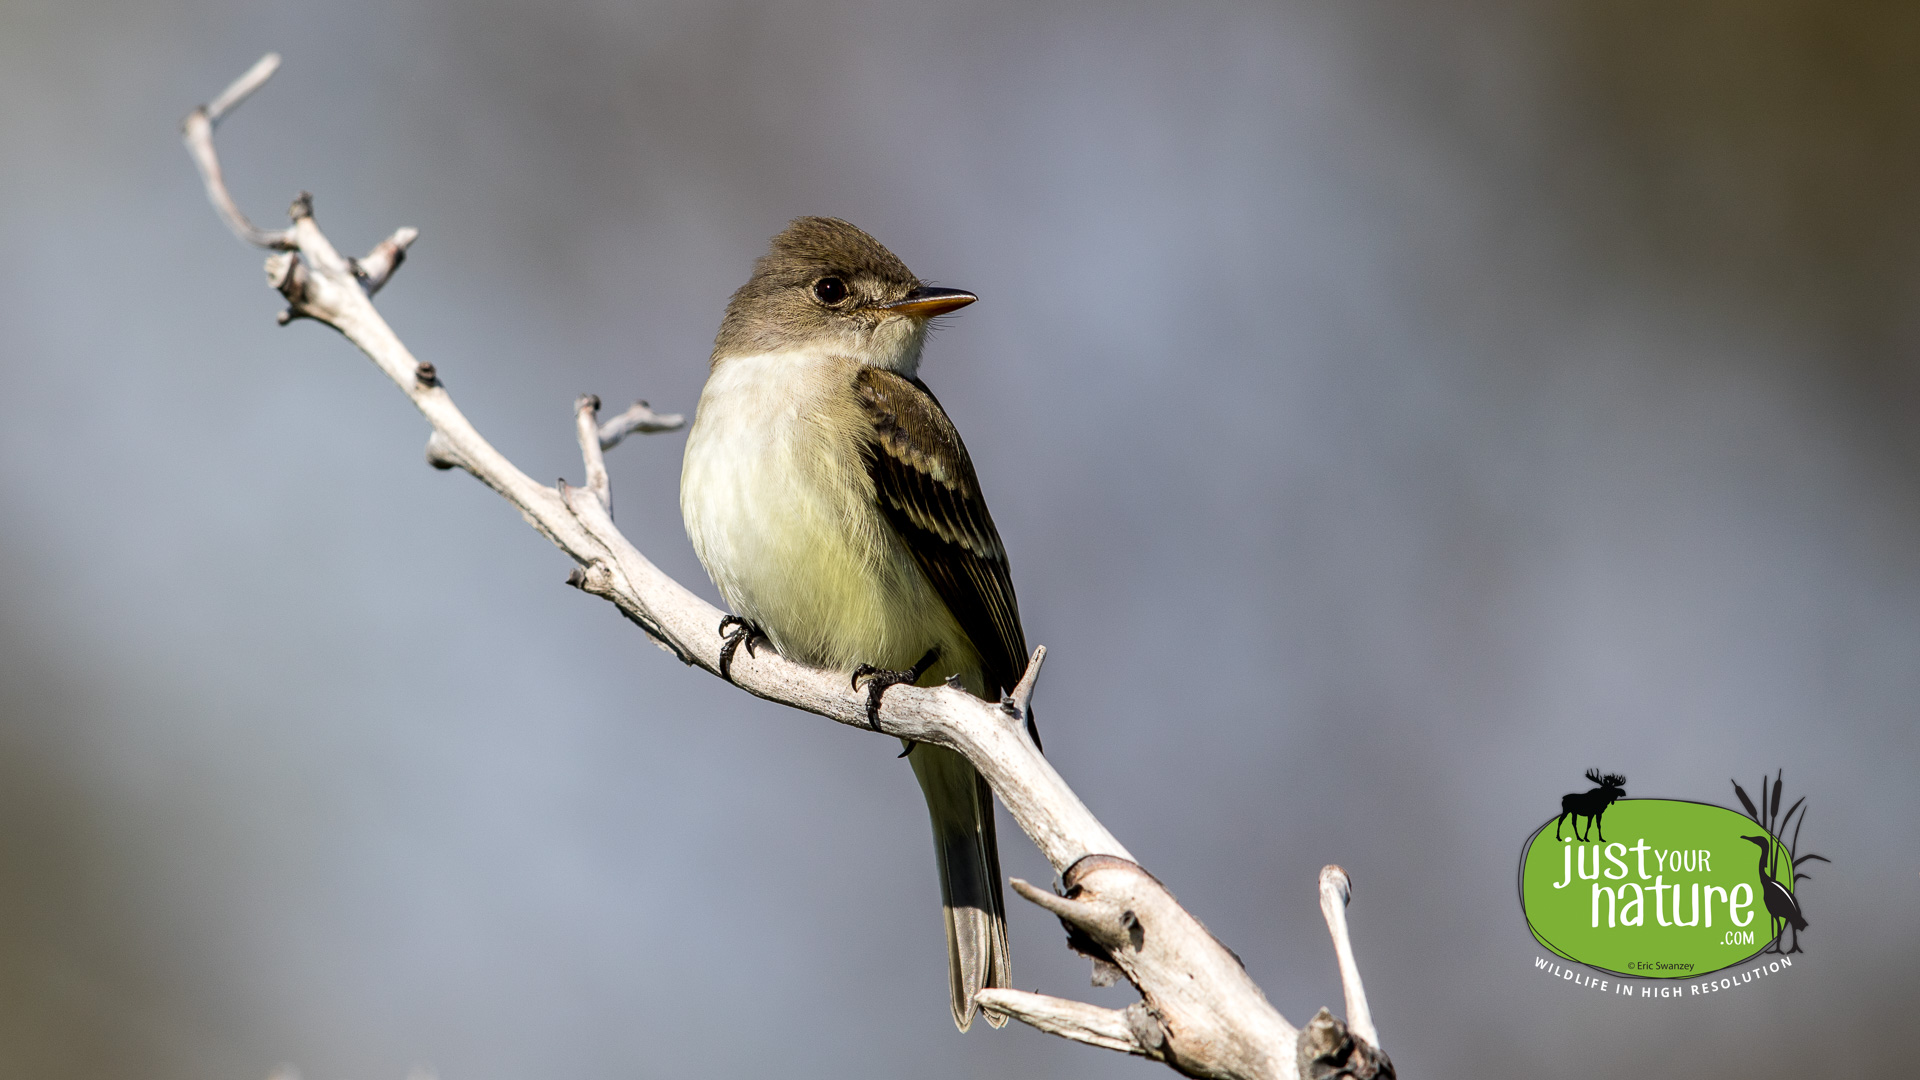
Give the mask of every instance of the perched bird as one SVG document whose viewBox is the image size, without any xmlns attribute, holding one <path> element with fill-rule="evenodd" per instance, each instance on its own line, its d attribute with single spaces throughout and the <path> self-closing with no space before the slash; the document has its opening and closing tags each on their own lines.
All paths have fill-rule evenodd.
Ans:
<svg viewBox="0 0 1920 1080">
<path fill-rule="evenodd" d="M 856 687 L 865 683 L 872 718 L 887 687 L 905 682 L 931 686 L 951 677 L 975 696 L 997 701 L 1018 683 L 1028 656 L 1007 558 L 959 433 L 917 372 L 930 319 L 976 301 L 970 292 L 926 286 L 872 236 L 839 219 L 804 216 L 777 235 L 725 312 L 686 449 L 681 484 L 682 516 L 696 552 L 734 614 L 724 620 L 723 676 L 737 649 L 763 635 L 784 657 L 809 665 L 850 672 Z M 952 1013 L 962 1032 L 972 1021 L 976 990 L 1010 985 L 1009 954 L 990 788 L 962 756 L 940 746 L 909 743 L 906 752 L 929 806 L 939 867 L 947 937 Z"/>
</svg>

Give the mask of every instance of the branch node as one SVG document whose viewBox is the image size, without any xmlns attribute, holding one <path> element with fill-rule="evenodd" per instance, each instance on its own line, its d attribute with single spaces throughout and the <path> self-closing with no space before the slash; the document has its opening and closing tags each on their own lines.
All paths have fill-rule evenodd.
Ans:
<svg viewBox="0 0 1920 1080">
<path fill-rule="evenodd" d="M 310 192 L 302 191 L 296 195 L 289 208 L 289 216 L 295 222 L 313 217 L 313 197 Z"/>
<path fill-rule="evenodd" d="M 574 567 L 567 579 L 567 584 L 592 595 L 609 596 L 613 591 L 613 578 L 608 566 L 601 560 L 596 560 Z M 657 627 L 648 631 L 657 637 Z"/>
<path fill-rule="evenodd" d="M 405 260 L 409 247 L 418 237 L 419 231 L 412 227 L 402 227 L 377 245 L 364 258 L 348 260 L 350 269 L 369 297 L 376 294 L 390 279 Z"/>
<path fill-rule="evenodd" d="M 1165 1025 L 1158 1013 L 1144 1001 L 1136 1001 L 1127 1006 L 1122 1013 L 1131 1034 L 1148 1056 L 1162 1059 L 1166 1056 L 1167 1036 Z"/>
<path fill-rule="evenodd" d="M 430 435 L 425 448 L 425 459 L 429 465 L 438 470 L 449 470 L 455 468 L 471 469 L 449 439 L 439 429 L 435 429 Z"/>
<path fill-rule="evenodd" d="M 1297 1074 L 1301 1080 L 1395 1080 L 1395 1067 L 1385 1053 L 1369 1042 L 1359 1039 L 1326 1009 L 1322 1008 L 1298 1034 L 1296 1054 Z"/>
<path fill-rule="evenodd" d="M 440 386 L 436 370 L 432 362 L 420 361 L 417 365 L 415 373 L 416 382 L 422 387 L 429 388 Z"/>
<path fill-rule="evenodd" d="M 284 292 L 290 283 L 296 267 L 299 263 L 298 257 L 291 252 L 276 252 L 265 259 L 264 268 L 270 287 Z"/>
<path fill-rule="evenodd" d="M 1075 862 L 1062 877 L 1062 895 L 1054 899 L 1073 905 L 1065 912 L 1056 910 L 1066 931 L 1068 948 L 1092 959 L 1091 984 L 1097 986 L 1110 986 L 1123 974 L 1134 982 L 1131 971 L 1116 958 L 1127 949 L 1137 954 L 1145 943 L 1146 929 L 1136 912 L 1124 903 L 1130 890 L 1124 884 L 1116 889 L 1111 881 L 1103 890 L 1090 890 L 1086 879 L 1099 871 L 1114 871 L 1164 893 L 1164 887 L 1145 870 L 1129 860 L 1103 855 L 1088 855 Z"/>
<path fill-rule="evenodd" d="M 308 307 L 312 277 L 306 262 L 299 254 L 289 251 L 276 253 L 266 259 L 265 270 L 269 283 L 288 301 L 289 309 L 280 320 L 281 325 L 309 314 Z"/>
</svg>

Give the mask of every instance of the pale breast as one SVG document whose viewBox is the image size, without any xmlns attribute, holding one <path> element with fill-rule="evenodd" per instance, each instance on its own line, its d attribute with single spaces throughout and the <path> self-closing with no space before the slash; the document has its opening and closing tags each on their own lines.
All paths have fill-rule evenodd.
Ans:
<svg viewBox="0 0 1920 1080">
<path fill-rule="evenodd" d="M 977 662 L 957 623 L 873 503 L 873 490 L 858 449 L 862 430 L 850 393 L 853 362 L 835 357 L 789 352 L 727 359 L 711 374 L 701 397 L 683 463 L 681 503 L 688 534 L 699 557 L 733 611 L 758 623 L 783 655 L 812 665 L 845 669 L 863 663 L 892 668 L 910 667 L 929 648 L 940 646 L 949 672 Z"/>
</svg>

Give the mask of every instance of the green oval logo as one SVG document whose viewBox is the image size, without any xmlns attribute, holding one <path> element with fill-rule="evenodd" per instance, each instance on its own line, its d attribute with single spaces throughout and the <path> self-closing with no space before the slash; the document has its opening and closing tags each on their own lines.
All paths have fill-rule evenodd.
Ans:
<svg viewBox="0 0 1920 1080">
<path fill-rule="evenodd" d="M 1794 857 L 1779 840 L 1750 817 L 1717 805 L 1676 800 L 1614 798 L 1597 824 L 1568 814 L 1542 824 L 1525 845 L 1520 871 L 1521 903 L 1535 939 L 1557 955 L 1605 972 L 1642 978 L 1688 978 L 1740 964 L 1766 949 L 1799 916 L 1792 895 Z"/>
</svg>

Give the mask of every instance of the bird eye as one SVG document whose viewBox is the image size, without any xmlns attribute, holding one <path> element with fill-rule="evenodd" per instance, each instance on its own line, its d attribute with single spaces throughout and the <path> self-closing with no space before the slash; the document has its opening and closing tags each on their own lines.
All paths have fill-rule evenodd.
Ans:
<svg viewBox="0 0 1920 1080">
<path fill-rule="evenodd" d="M 837 305 L 846 299 L 849 294 L 845 281 L 836 276 L 826 276 L 813 283 L 813 293 L 821 303 L 830 306 Z"/>
</svg>

